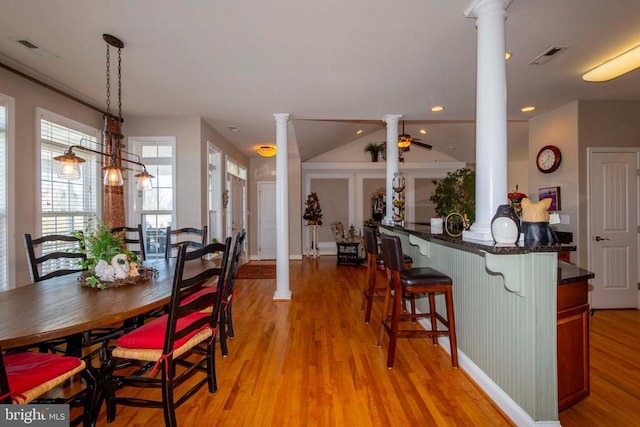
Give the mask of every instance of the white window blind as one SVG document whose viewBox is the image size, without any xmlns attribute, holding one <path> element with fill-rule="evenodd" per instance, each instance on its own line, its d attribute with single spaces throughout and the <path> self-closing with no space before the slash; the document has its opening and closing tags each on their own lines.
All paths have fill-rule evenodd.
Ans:
<svg viewBox="0 0 640 427">
<path fill-rule="evenodd" d="M 8 146 L 7 135 L 7 108 L 0 98 L 0 289 L 6 289 L 8 281 L 8 227 L 7 204 L 7 188 L 8 184 L 7 171 L 7 150 Z"/>
<path fill-rule="evenodd" d="M 83 158 L 86 162 L 81 164 L 81 179 L 71 180 L 57 176 L 59 162 L 52 159 L 64 153 L 70 145 L 80 145 L 96 150 L 97 129 L 93 135 L 83 131 L 71 128 L 67 125 L 42 118 L 40 122 L 41 172 L 41 235 L 62 234 L 67 235 L 72 232 L 84 229 L 89 221 L 95 222 L 98 218 L 99 175 L 101 162 L 97 155 L 79 150 L 75 151 L 76 155 Z M 43 253 L 68 249 L 64 247 L 47 247 L 42 249 Z M 56 265 L 43 266 L 44 274 L 50 269 L 57 269 L 63 267 Z"/>
</svg>

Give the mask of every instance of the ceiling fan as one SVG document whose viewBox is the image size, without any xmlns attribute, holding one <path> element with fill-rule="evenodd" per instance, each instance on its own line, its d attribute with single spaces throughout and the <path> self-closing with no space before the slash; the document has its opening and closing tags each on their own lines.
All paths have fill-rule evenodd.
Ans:
<svg viewBox="0 0 640 427">
<path fill-rule="evenodd" d="M 417 146 L 427 149 L 432 149 L 432 146 L 421 141 L 420 139 L 411 137 L 411 135 L 405 133 L 405 129 L 404 127 L 405 123 L 403 119 L 402 124 L 402 132 L 398 138 L 398 147 L 404 151 L 409 151 L 411 145 L 414 144 Z"/>
</svg>

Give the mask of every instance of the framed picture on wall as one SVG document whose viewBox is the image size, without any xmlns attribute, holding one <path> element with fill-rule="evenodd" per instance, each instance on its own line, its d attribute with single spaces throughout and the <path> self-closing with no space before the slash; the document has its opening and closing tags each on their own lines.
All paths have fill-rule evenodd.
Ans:
<svg viewBox="0 0 640 427">
<path fill-rule="evenodd" d="M 560 187 L 547 187 L 545 188 L 539 188 L 539 196 L 538 201 L 547 198 L 553 199 L 550 206 L 549 211 L 561 211 L 561 196 Z"/>
</svg>

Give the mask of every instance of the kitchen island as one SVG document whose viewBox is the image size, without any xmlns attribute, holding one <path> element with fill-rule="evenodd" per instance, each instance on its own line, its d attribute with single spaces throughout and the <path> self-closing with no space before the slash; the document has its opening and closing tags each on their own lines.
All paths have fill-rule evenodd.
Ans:
<svg viewBox="0 0 640 427">
<path fill-rule="evenodd" d="M 588 306 L 586 302 L 587 280 L 594 275 L 571 264 L 558 261 L 558 252 L 575 250 L 575 246 L 563 244 L 533 247 L 521 245 L 499 245 L 492 242 L 479 242 L 428 233 L 418 228 L 413 229 L 382 226 L 379 232 L 397 235 L 401 238 L 404 252 L 413 258 L 415 267 L 430 266 L 448 275 L 453 279 L 456 327 L 460 365 L 485 391 L 517 425 L 558 425 L 559 400 L 564 407 L 588 393 Z M 562 371 L 559 380 L 558 366 L 572 366 L 570 382 L 566 384 Z M 416 304 L 419 310 L 428 311 L 428 301 L 424 299 Z M 575 334 L 580 335 L 580 353 L 574 353 L 576 339 Z M 439 343 L 449 352 L 449 340 L 441 337 Z M 580 358 L 580 371 L 572 361 L 574 357 Z M 438 309 L 442 310 L 443 301 L 438 300 Z"/>
</svg>

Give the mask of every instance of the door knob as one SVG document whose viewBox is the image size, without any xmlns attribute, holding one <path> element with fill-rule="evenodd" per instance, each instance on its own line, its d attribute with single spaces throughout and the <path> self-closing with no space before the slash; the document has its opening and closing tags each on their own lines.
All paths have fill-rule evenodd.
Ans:
<svg viewBox="0 0 640 427">
<path fill-rule="evenodd" d="M 602 238 L 599 236 L 595 236 L 595 241 L 599 241 L 610 240 L 609 238 Z"/>
</svg>

